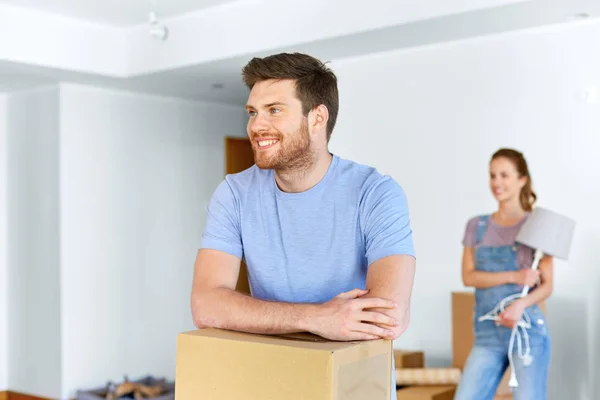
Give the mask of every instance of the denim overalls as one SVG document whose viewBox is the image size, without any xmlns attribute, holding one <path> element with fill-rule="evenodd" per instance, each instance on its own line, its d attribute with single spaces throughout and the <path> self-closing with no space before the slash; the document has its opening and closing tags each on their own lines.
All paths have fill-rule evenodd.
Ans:
<svg viewBox="0 0 600 400">
<path fill-rule="evenodd" d="M 499 286 L 475 290 L 475 312 L 474 323 L 475 343 L 467 360 L 456 395 L 454 400 L 492 400 L 498 385 L 509 363 L 508 358 L 509 345 L 512 329 L 502 326 L 491 320 L 478 321 L 479 317 L 488 313 L 504 298 L 521 292 L 522 287 L 515 284 L 507 284 Z M 535 305 L 524 310 L 530 318 L 531 326 L 527 331 L 531 355 L 534 359 L 529 366 L 518 356 L 519 349 L 516 342 L 513 351 L 513 360 L 518 386 L 513 391 L 513 400 L 547 400 L 547 380 L 550 357 L 550 341 L 544 316 L 539 306 Z M 518 243 L 508 246 L 491 247 L 478 245 L 482 240 L 487 228 L 489 216 L 482 216 L 478 221 L 475 250 L 475 268 L 480 271 L 493 272 L 518 271 L 517 256 Z M 521 354 L 526 350 L 522 347 Z"/>
</svg>

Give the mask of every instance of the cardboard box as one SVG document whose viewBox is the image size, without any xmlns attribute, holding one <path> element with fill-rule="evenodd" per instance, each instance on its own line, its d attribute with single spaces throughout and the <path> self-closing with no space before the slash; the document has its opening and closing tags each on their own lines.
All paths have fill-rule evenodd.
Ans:
<svg viewBox="0 0 600 400">
<path fill-rule="evenodd" d="M 404 388 L 397 390 L 397 400 L 453 400 L 456 392 L 456 386 L 411 386 L 413 387 Z"/>
<path fill-rule="evenodd" d="M 473 292 L 452 292 L 452 367 L 463 369 L 474 342 L 474 334 L 473 325 L 475 298 Z"/>
<path fill-rule="evenodd" d="M 394 350 L 394 361 L 396 369 L 405 368 L 424 368 L 424 353 L 421 351 L 412 351 L 398 350 Z"/>
<path fill-rule="evenodd" d="M 333 342 L 308 334 L 274 336 L 249 334 L 215 329 L 203 329 L 180 334 L 177 339 L 177 353 L 175 399 L 180 400 L 334 400 L 389 400 L 392 392 L 392 341 L 381 340 L 358 342 Z"/>
</svg>

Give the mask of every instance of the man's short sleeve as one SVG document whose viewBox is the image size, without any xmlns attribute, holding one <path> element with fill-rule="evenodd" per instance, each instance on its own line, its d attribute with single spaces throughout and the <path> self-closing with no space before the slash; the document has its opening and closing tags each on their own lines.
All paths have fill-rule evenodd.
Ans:
<svg viewBox="0 0 600 400">
<path fill-rule="evenodd" d="M 240 225 L 240 217 L 238 203 L 227 181 L 223 181 L 217 188 L 211 198 L 207 211 L 207 216 L 205 228 L 202 239 L 202 243 L 200 248 L 219 250 L 233 255 L 241 259 L 243 251 L 242 247 Z"/>
<path fill-rule="evenodd" d="M 369 265 L 381 258 L 392 255 L 409 255 L 415 257 L 415 253 L 412 235 L 407 198 L 402 188 L 390 177 L 384 177 L 367 191 L 363 199 L 361 207 L 361 222 L 365 239 L 367 260 Z"/>
</svg>

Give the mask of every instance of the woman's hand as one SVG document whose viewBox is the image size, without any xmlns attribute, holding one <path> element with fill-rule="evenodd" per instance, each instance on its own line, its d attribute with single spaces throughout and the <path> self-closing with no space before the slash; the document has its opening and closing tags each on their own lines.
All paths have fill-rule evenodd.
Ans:
<svg viewBox="0 0 600 400">
<path fill-rule="evenodd" d="M 526 286 L 531 287 L 535 286 L 539 282 L 540 274 L 540 270 L 533 270 L 529 268 L 524 268 L 516 272 L 516 283 L 522 286 Z"/>
<path fill-rule="evenodd" d="M 526 307 L 524 303 L 519 299 L 517 299 L 508 306 L 504 311 L 499 314 L 499 319 L 498 324 L 511 328 L 514 328 L 519 321 L 522 317 Z"/>
</svg>

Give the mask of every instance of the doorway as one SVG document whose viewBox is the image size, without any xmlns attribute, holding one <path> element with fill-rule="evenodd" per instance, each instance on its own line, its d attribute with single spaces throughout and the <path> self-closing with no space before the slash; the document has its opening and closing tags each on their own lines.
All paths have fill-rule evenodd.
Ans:
<svg viewBox="0 0 600 400">
<path fill-rule="evenodd" d="M 227 137 L 225 139 L 225 174 L 232 174 L 240 172 L 254 165 L 254 156 L 249 138 Z M 244 261 L 242 258 L 238 280 L 236 287 L 236 291 L 250 295 L 251 293 L 248 278 L 247 269 Z"/>
</svg>

